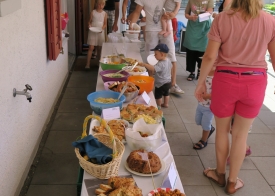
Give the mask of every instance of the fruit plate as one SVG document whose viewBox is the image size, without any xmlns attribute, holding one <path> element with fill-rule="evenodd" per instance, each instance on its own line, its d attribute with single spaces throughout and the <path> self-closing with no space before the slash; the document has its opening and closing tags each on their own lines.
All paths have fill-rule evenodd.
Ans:
<svg viewBox="0 0 275 196">
<path fill-rule="evenodd" d="M 141 173 L 134 171 L 131 169 L 129 167 L 126 160 L 125 165 L 126 170 L 127 170 L 131 173 L 139 176 L 150 177 L 153 175 L 154 176 L 159 174 L 165 171 L 166 167 L 166 165 L 164 161 L 162 160 L 160 160 L 161 162 L 162 167 L 161 168 L 158 172 L 154 173 L 151 175 L 152 174 L 147 174 Z"/>
<path fill-rule="evenodd" d="M 158 188 L 155 190 L 153 190 L 148 193 L 148 196 L 153 196 L 155 192 L 156 193 L 157 193 L 161 191 L 162 190 L 164 190 L 166 192 L 173 191 L 177 189 L 165 188 Z M 185 196 L 185 194 L 183 193 L 180 194 L 183 196 Z M 179 195 L 178 193 L 177 195 Z"/>
</svg>

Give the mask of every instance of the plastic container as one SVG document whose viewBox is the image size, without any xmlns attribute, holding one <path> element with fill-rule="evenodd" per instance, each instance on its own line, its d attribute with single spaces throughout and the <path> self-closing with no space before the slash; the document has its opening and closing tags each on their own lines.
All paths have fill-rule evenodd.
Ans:
<svg viewBox="0 0 275 196">
<path fill-rule="evenodd" d="M 92 93 L 87 96 L 87 99 L 90 103 L 90 105 L 92 109 L 96 114 L 101 115 L 102 111 L 102 109 L 110 108 L 119 106 L 121 110 L 123 102 L 125 102 L 126 98 L 123 94 L 119 100 L 119 102 L 108 104 L 95 102 L 94 100 L 100 97 L 105 98 L 112 98 L 117 99 L 120 93 L 112 91 L 97 91 Z"/>
<path fill-rule="evenodd" d="M 114 73 L 115 73 L 119 70 L 103 70 L 105 71 L 101 71 L 100 74 L 102 78 L 103 82 L 114 81 L 126 81 L 127 79 L 130 75 L 129 73 L 125 71 L 122 71 L 119 73 L 124 75 L 124 77 L 121 77 L 117 78 L 104 76 L 105 74 Z"/>
<path fill-rule="evenodd" d="M 137 66 L 136 65 L 135 70 L 136 68 L 140 70 L 139 72 L 131 71 L 129 70 L 133 67 L 131 66 L 126 66 L 122 68 L 125 72 L 126 71 L 131 75 L 140 75 L 146 72 L 147 71 L 145 67 Z"/>
<path fill-rule="evenodd" d="M 106 57 L 101 59 L 100 61 L 100 65 L 103 71 L 104 70 L 120 70 L 127 65 L 125 64 L 123 59 L 121 58 L 123 57 L 119 57 L 111 56 L 110 57 Z"/>
<path fill-rule="evenodd" d="M 129 102 L 138 96 L 139 92 L 139 88 L 140 87 L 136 86 L 138 90 L 136 91 L 130 92 L 126 92 L 123 94 L 126 98 L 125 103 Z M 105 82 L 104 85 L 105 90 L 106 90 L 113 91 L 107 87 L 110 87 L 108 86 L 115 82 L 117 81 L 108 81 L 110 82 Z"/>
<path fill-rule="evenodd" d="M 154 78 L 149 76 L 135 75 L 128 77 L 128 81 L 131 82 L 140 87 L 139 95 L 140 94 L 142 94 L 145 90 L 148 93 L 152 91 L 154 87 Z"/>
</svg>

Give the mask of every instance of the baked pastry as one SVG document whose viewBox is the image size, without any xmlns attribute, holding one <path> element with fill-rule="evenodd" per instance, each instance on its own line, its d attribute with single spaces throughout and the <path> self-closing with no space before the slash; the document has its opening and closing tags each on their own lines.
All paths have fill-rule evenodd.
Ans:
<svg viewBox="0 0 275 196">
<path fill-rule="evenodd" d="M 95 189 L 95 194 L 97 195 L 101 194 L 105 194 L 106 192 L 106 191 L 99 188 L 97 189 Z"/>
<path fill-rule="evenodd" d="M 134 171 L 145 174 L 150 174 L 151 172 L 154 173 L 158 172 L 161 168 L 162 167 L 161 162 L 159 158 L 156 154 L 152 152 L 148 152 L 142 149 L 138 150 L 136 150 L 131 152 L 127 159 L 127 163 L 129 168 Z M 149 168 L 149 164 L 147 160 L 143 160 L 141 154 L 139 153 L 148 153 L 148 158 L 150 163 L 150 167 Z M 151 170 L 150 172 L 150 168 L 151 166 Z"/>
<path fill-rule="evenodd" d="M 116 189 L 121 187 L 134 186 L 135 184 L 135 182 L 133 178 L 129 178 L 117 177 L 112 177 L 108 179 L 108 186 L 109 184 L 112 188 Z"/>
<path fill-rule="evenodd" d="M 127 186 L 121 187 L 117 189 L 116 189 L 110 193 L 109 192 L 109 196 L 142 196 L 142 192 L 141 189 L 138 188 L 138 187 L 131 185 L 132 186 Z"/>
<path fill-rule="evenodd" d="M 106 190 L 106 193 L 111 191 L 112 190 L 114 189 L 110 186 L 105 184 L 100 184 L 100 189 L 104 190 L 105 192 Z"/>
</svg>

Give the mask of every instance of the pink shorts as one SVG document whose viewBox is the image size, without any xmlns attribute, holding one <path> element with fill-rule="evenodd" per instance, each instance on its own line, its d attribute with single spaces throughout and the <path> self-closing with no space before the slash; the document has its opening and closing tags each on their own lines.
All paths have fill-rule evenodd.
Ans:
<svg viewBox="0 0 275 196">
<path fill-rule="evenodd" d="M 266 70 L 263 68 L 242 68 L 221 66 L 217 66 L 212 83 L 212 89 L 211 104 L 210 108 L 214 115 L 220 118 L 223 118 L 231 116 L 236 113 L 241 116 L 245 118 L 255 118 L 258 114 L 263 103 L 267 83 L 267 79 Z M 253 74 L 246 72 L 253 71 Z"/>
</svg>

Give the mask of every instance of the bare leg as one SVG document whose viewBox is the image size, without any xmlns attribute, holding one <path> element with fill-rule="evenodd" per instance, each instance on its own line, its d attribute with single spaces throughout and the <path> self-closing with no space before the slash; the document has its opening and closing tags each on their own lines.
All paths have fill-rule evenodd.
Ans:
<svg viewBox="0 0 275 196">
<path fill-rule="evenodd" d="M 235 114 L 234 121 L 234 125 L 232 131 L 232 141 L 230 153 L 230 165 L 229 176 L 228 178 L 230 182 L 236 182 L 238 175 L 240 169 L 244 159 L 246 150 L 246 142 L 248 134 L 248 131 L 250 127 L 254 120 L 254 118 L 250 119 L 242 117 L 237 114 Z"/>
<path fill-rule="evenodd" d="M 90 62 L 92 55 L 92 51 L 93 53 L 94 46 L 90 45 L 89 48 L 87 56 L 87 60 L 85 68 L 90 68 Z"/>
<path fill-rule="evenodd" d="M 156 103 L 158 107 L 161 107 L 162 99 L 161 97 L 160 99 L 156 99 Z"/>
<path fill-rule="evenodd" d="M 202 135 L 202 136 L 201 140 L 205 142 L 207 142 L 210 131 L 211 130 L 203 130 Z M 196 143 L 194 146 L 196 148 L 200 148 L 199 145 L 198 147 Z M 202 142 L 198 142 L 198 144 L 200 143 Z"/>
<path fill-rule="evenodd" d="M 226 169 L 226 160 L 228 156 L 229 150 L 229 132 L 231 120 L 232 117 L 220 118 L 219 119 L 216 115 L 215 117 L 216 125 L 216 135 L 215 142 L 216 140 L 215 146 L 216 152 L 217 172 L 221 174 L 224 174 Z M 205 172 L 203 173 L 207 173 L 207 176 L 211 177 L 217 180 L 218 180 L 218 176 L 216 175 L 215 171 L 210 171 L 207 169 L 203 171 Z"/>
<path fill-rule="evenodd" d="M 141 27 L 143 34 L 143 38 L 145 42 L 146 40 L 146 35 L 145 37 L 146 33 L 145 28 L 147 26 L 143 26 Z"/>
<path fill-rule="evenodd" d="M 174 86 L 176 83 L 176 66 L 177 66 L 176 62 L 172 62 L 171 77 L 171 86 Z"/>
<path fill-rule="evenodd" d="M 163 107 L 168 108 L 169 98 L 171 97 L 167 96 L 164 96 L 164 103 L 160 105 Z"/>
<path fill-rule="evenodd" d="M 165 18 L 164 20 L 163 16 L 161 20 L 162 26 L 162 31 L 158 33 L 161 35 L 165 34 L 167 30 L 167 22 Z"/>
<path fill-rule="evenodd" d="M 165 37 L 169 36 L 170 33 L 171 35 L 171 31 L 170 27 L 169 22 L 171 22 L 171 20 L 167 20 L 166 23 L 166 32 L 162 35 Z"/>
</svg>

